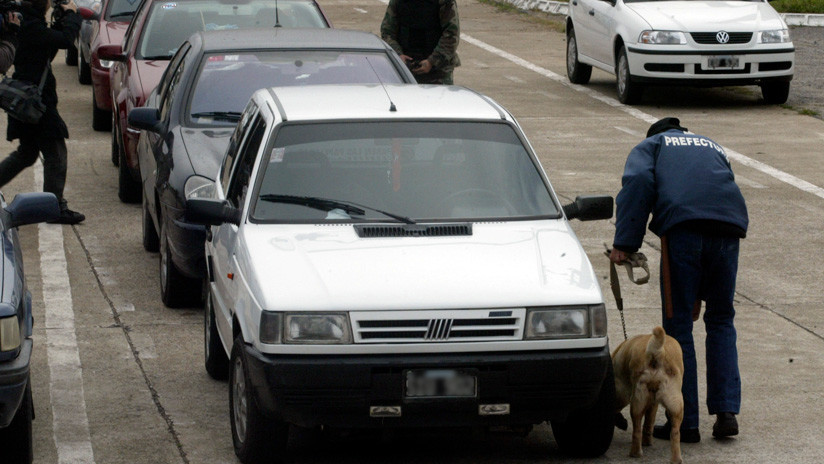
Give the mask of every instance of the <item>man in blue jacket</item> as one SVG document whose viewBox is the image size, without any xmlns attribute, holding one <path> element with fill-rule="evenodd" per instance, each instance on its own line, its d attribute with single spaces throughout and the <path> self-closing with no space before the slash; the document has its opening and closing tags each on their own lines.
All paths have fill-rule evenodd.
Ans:
<svg viewBox="0 0 824 464">
<path fill-rule="evenodd" d="M 733 305 L 740 239 L 746 236 L 748 217 L 744 199 L 735 181 L 727 155 L 722 147 L 708 138 L 687 132 L 676 118 L 664 118 L 651 126 L 645 139 L 631 151 L 625 165 L 621 190 L 616 199 L 616 230 L 610 259 L 618 264 L 641 247 L 650 213 L 649 229 L 662 239 L 662 258 L 661 281 L 664 330 L 681 344 L 685 369 L 682 388 L 685 410 L 681 431 L 681 442 L 700 442 L 696 359 L 692 331 L 699 314 L 701 301 L 707 302 L 703 318 L 706 327 L 707 403 L 709 414 L 716 415 L 712 436 L 726 437 L 738 434 L 737 414 L 740 408 L 740 387 Z M 670 439 L 669 421 L 665 426 L 656 426 L 653 433 L 657 438 Z"/>
</svg>

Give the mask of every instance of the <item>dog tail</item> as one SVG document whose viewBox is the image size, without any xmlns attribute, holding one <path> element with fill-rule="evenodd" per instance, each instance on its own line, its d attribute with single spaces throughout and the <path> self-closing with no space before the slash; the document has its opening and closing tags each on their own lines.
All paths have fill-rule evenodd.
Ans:
<svg viewBox="0 0 824 464">
<path fill-rule="evenodd" d="M 649 341 L 646 349 L 646 353 L 648 358 L 655 359 L 658 354 L 662 352 L 666 334 L 663 328 L 658 326 L 652 330 L 653 337 Z"/>
</svg>

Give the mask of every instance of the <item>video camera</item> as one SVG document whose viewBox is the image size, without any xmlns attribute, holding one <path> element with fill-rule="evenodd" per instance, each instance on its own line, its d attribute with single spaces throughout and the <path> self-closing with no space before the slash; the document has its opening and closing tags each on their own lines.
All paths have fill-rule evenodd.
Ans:
<svg viewBox="0 0 824 464">
<path fill-rule="evenodd" d="M 61 6 L 70 4 L 70 0 L 53 0 L 52 10 L 51 17 L 51 23 L 50 25 L 53 29 L 55 25 L 59 24 L 62 19 L 65 16 L 66 10 Z"/>
</svg>

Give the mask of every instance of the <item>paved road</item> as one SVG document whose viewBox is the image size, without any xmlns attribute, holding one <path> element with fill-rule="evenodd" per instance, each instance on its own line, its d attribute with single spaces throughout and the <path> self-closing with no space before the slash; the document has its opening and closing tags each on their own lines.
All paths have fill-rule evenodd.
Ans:
<svg viewBox="0 0 824 464">
<path fill-rule="evenodd" d="M 591 86 L 569 86 L 564 77 L 564 35 L 519 15 L 502 13 L 472 0 L 459 0 L 464 37 L 460 49 L 464 65 L 455 74 L 456 81 L 488 94 L 512 111 L 524 127 L 560 195 L 569 200 L 578 194 L 617 193 L 625 156 L 655 118 L 674 115 L 693 131 L 711 136 L 730 150 L 737 177 L 750 206 L 752 227 L 742 246 L 737 301 L 744 406 L 740 419 L 742 434 L 734 440 L 710 440 L 711 417 L 702 417 L 703 443 L 684 446 L 685 462 L 818 462 L 823 454 L 820 412 L 824 407 L 820 376 L 824 368 L 824 288 L 818 263 L 824 244 L 824 166 L 821 162 L 824 121 L 760 102 L 758 93 L 714 89 L 679 89 L 649 92 L 639 107 L 628 108 L 614 101 L 613 77 L 596 71 Z M 79 462 L 114 463 L 233 463 L 226 384 L 210 380 L 202 366 L 201 309 L 170 310 L 160 303 L 157 279 L 158 256 L 143 251 L 140 239 L 140 206 L 119 203 L 116 193 L 116 171 L 110 161 L 108 134 L 91 131 L 91 88 L 77 85 L 75 70 L 55 61 L 62 111 L 70 129 L 68 201 L 89 217 L 82 226 L 27 226 L 22 229 L 28 278 L 36 312 L 33 382 L 37 418 L 34 424 L 36 463 Z M 485 436 L 427 431 L 415 433 L 335 435 L 301 431 L 293 435 L 288 460 L 297 463 L 487 463 L 568 462 L 558 451 L 545 424 L 524 438 L 501 433 Z M 377 32 L 385 6 L 377 0 L 321 1 L 335 26 Z M 649 331 L 658 319 L 657 288 L 652 286 L 624 288 L 628 328 L 631 334 Z M 574 225 L 608 292 L 607 265 L 602 243 L 611 240 L 613 225 L 607 221 Z M 617 430 L 613 445 L 601 462 L 629 463 L 629 433 Z M 7 197 L 37 188 L 35 171 L 29 169 L 3 189 Z M 664 462 L 669 454 L 666 445 L 658 441 L 647 452 L 646 462 Z M 611 297 L 607 296 L 613 345 L 623 337 Z M 644 249 L 656 270 L 658 251 L 651 239 Z"/>
</svg>

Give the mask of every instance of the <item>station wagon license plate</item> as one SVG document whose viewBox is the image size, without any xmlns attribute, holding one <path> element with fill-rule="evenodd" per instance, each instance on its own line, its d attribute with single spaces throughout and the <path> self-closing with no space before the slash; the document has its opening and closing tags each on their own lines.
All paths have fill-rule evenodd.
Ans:
<svg viewBox="0 0 824 464">
<path fill-rule="evenodd" d="M 477 396 L 477 377 L 459 370 L 438 369 L 436 370 L 405 370 L 405 398 L 469 398 Z"/>
<path fill-rule="evenodd" d="M 719 56 L 713 56 L 705 57 L 703 65 L 703 68 L 707 70 L 728 70 L 743 69 L 743 64 L 738 56 L 717 55 Z"/>
</svg>

